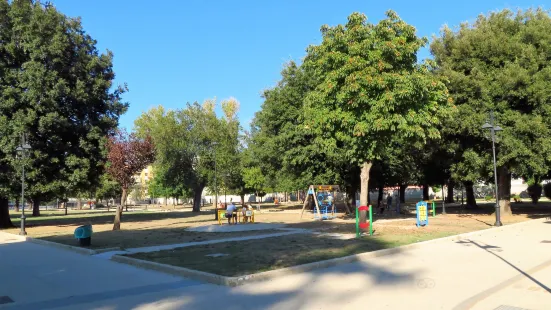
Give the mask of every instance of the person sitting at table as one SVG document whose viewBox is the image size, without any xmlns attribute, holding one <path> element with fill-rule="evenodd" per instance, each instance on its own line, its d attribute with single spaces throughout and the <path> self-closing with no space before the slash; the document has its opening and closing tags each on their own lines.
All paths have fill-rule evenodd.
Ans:
<svg viewBox="0 0 551 310">
<path fill-rule="evenodd" d="M 252 207 L 249 205 L 250 206 L 244 205 L 241 211 L 242 211 L 243 221 L 243 222 L 247 223 L 250 218 L 250 216 L 247 216 L 247 212 L 248 210 L 252 210 Z"/>
<path fill-rule="evenodd" d="M 230 202 L 230 206 L 229 204 L 226 210 L 226 216 L 228 220 L 228 224 L 231 225 L 231 221 L 233 217 L 234 220 L 234 224 L 237 224 L 237 219 L 236 206 L 232 203 L 234 202 Z"/>
</svg>

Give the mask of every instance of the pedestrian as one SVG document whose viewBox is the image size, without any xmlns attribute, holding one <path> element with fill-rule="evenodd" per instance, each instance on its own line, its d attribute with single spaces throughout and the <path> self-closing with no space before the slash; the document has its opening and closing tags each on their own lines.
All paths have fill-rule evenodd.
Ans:
<svg viewBox="0 0 551 310">
<path fill-rule="evenodd" d="M 391 197 L 390 193 L 388 193 L 387 200 L 387 208 L 391 208 L 392 204 L 392 195 Z"/>
<path fill-rule="evenodd" d="M 231 225 L 232 218 L 233 220 L 234 218 L 234 223 L 237 224 L 237 219 L 236 206 L 232 203 L 234 202 L 230 202 L 230 206 L 229 204 L 226 210 L 226 217 L 228 220 L 228 224 Z"/>
</svg>

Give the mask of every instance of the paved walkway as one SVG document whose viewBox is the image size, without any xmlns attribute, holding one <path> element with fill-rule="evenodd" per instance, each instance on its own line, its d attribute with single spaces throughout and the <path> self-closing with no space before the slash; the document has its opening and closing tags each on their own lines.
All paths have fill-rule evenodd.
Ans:
<svg viewBox="0 0 551 310">
<path fill-rule="evenodd" d="M 6 302 L 6 296 L 17 304 L 26 304 L 22 309 L 45 309 L 81 303 L 88 303 L 107 298 L 115 298 L 121 296 L 131 296 L 192 286 L 202 284 L 198 282 L 168 275 L 140 269 L 127 265 L 99 259 L 60 249 L 27 242 L 18 241 L 11 235 L 0 232 L 0 275 L 2 279 L 0 283 L 0 303 Z M 0 308 L 11 304 L 0 304 Z"/>
<path fill-rule="evenodd" d="M 186 231 L 201 232 L 211 232 L 215 233 L 236 232 L 251 231 L 266 230 L 277 229 L 285 227 L 285 224 L 260 223 L 254 223 L 244 224 L 240 223 L 236 225 L 228 225 L 224 223 L 224 225 L 212 224 L 187 228 Z"/>
<path fill-rule="evenodd" d="M 446 241 L 427 243 L 417 248 L 360 262 L 283 277 L 270 281 L 249 284 L 234 288 L 196 283 L 156 273 L 136 269 L 108 261 L 29 243 L 9 243 L 0 245 L 0 274 L 11 281 L 0 281 L 0 295 L 9 295 L 22 306 L 28 302 L 33 302 L 22 309 L 154 309 L 393 309 L 451 309 L 455 310 L 474 309 L 497 309 L 502 305 L 534 310 L 551 310 L 551 221 L 518 225 L 503 231 L 489 230 L 460 242 Z M 83 282 L 83 287 L 74 284 Z"/>
</svg>

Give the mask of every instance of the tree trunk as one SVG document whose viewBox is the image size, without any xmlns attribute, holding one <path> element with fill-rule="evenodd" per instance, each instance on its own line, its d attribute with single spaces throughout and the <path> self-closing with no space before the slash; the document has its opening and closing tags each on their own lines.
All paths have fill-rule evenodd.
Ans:
<svg viewBox="0 0 551 310">
<path fill-rule="evenodd" d="M 378 192 L 378 196 L 377 203 L 378 207 L 380 203 L 381 204 L 384 198 L 384 187 L 383 185 L 379 185 Z"/>
<path fill-rule="evenodd" d="M 425 184 L 421 185 L 423 186 L 423 196 L 422 198 L 425 202 L 426 201 L 430 199 L 429 194 L 429 185 L 425 183 Z"/>
<path fill-rule="evenodd" d="M 400 202 L 401 203 L 405 203 L 405 196 L 406 190 L 408 186 L 407 184 L 400 184 L 399 190 Z"/>
<path fill-rule="evenodd" d="M 33 198 L 32 203 L 33 208 L 32 211 L 32 216 L 40 216 L 40 198 Z"/>
<path fill-rule="evenodd" d="M 16 198 L 15 203 L 15 207 L 14 205 L 15 212 L 19 212 L 20 210 L 19 206 L 20 200 L 19 198 Z"/>
<path fill-rule="evenodd" d="M 364 162 L 361 167 L 360 180 L 361 180 L 360 187 L 360 206 L 369 206 L 368 202 L 369 196 L 368 186 L 369 182 L 370 170 L 372 166 L 372 162 Z M 361 213 L 360 211 L 360 222 L 363 223 L 366 221 L 367 216 L 367 212 L 362 211 Z"/>
<path fill-rule="evenodd" d="M 77 207 L 80 211 L 82 208 L 82 203 L 81 198 L 78 198 L 77 201 Z"/>
<path fill-rule="evenodd" d="M 123 206 L 122 205 L 118 205 L 117 208 L 114 220 L 113 230 L 120 230 L 121 226 L 121 222 L 123 210 Z"/>
<path fill-rule="evenodd" d="M 511 174 L 506 166 L 502 166 L 497 168 L 498 182 L 499 187 L 498 190 L 499 199 L 500 215 L 503 216 L 508 216 L 512 215 L 510 203 L 511 193 Z"/>
<path fill-rule="evenodd" d="M 245 198 L 244 200 L 245 195 L 244 194 L 240 194 L 241 204 L 243 206 L 245 206 Z"/>
<path fill-rule="evenodd" d="M 14 227 L 9 214 L 9 200 L 6 198 L 0 198 L 0 229 L 6 228 L 10 228 Z"/>
<path fill-rule="evenodd" d="M 478 207 L 476 201 L 474 193 L 473 182 L 467 181 L 468 182 L 464 182 L 466 197 L 466 208 L 469 209 L 473 209 Z"/>
<path fill-rule="evenodd" d="M 194 212 L 200 212 L 201 206 L 200 202 L 202 193 L 204 188 L 204 185 L 200 185 L 194 189 L 193 210 L 192 208 L 193 213 Z"/>
<path fill-rule="evenodd" d="M 127 189 L 122 187 L 121 203 L 117 208 L 114 220 L 113 230 L 120 230 L 121 225 L 122 215 L 125 204 L 126 206 L 127 193 Z"/>
<path fill-rule="evenodd" d="M 454 197 L 454 191 L 453 191 L 455 184 L 455 182 L 451 181 L 449 181 L 447 185 L 447 192 L 446 203 L 453 203 L 455 202 Z"/>
</svg>

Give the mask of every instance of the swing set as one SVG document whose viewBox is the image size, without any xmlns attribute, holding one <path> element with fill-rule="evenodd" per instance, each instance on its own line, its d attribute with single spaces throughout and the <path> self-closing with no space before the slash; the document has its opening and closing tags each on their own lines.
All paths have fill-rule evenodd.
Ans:
<svg viewBox="0 0 551 310">
<path fill-rule="evenodd" d="M 313 200 L 315 205 L 313 212 L 315 220 L 323 220 L 332 219 L 336 217 L 337 210 L 335 204 L 338 192 L 340 188 L 338 185 L 310 185 L 308 189 L 307 194 L 305 198 L 303 207 L 301 213 L 301 219 L 303 216 L 304 211 L 310 203 L 310 196 Z"/>
</svg>

